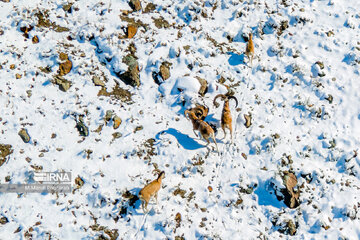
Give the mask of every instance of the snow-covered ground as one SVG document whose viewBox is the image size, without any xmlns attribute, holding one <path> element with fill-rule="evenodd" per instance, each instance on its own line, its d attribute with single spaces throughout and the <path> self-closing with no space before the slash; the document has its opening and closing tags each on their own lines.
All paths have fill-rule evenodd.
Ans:
<svg viewBox="0 0 360 240">
<path fill-rule="evenodd" d="M 360 67 L 360 0 L 210 0 L 206 1 L 146 0 L 141 2 L 142 10 L 133 12 L 127 0 L 80 0 L 70 1 L 12 0 L 0 2 L 0 144 L 12 145 L 13 152 L 0 167 L 0 183 L 25 183 L 32 171 L 66 171 L 72 173 L 74 192 L 65 194 L 0 193 L 0 239 L 275 239 L 284 238 L 305 239 L 360 239 L 360 158 L 357 154 L 360 141 Z M 207 105 L 210 110 L 206 120 L 218 126 L 217 139 L 219 155 L 212 142 L 209 146 L 192 132 L 192 123 L 184 117 L 184 111 L 196 103 Z M 158 169 L 166 172 L 157 207 L 152 201 L 149 214 L 144 215 L 136 195 L 145 184 L 157 177 Z M 220 125 L 222 107 L 216 108 L 213 104 L 214 96 L 231 92 L 239 101 L 238 107 L 230 100 L 233 119 L 234 144 L 228 133 L 226 139 Z M 282 199 L 283 179 L 288 171 L 296 175 L 300 205 L 290 209 Z M 140 75 L 140 86 L 127 85 L 120 78 L 134 61 L 138 66 L 134 68 Z M 255 56 L 252 67 L 244 53 L 249 32 L 254 34 Z M 87 137 L 81 136 L 76 127 L 75 115 L 83 115 L 83 123 L 90 129 Z M 72 70 L 57 80 L 59 65 L 65 63 L 64 52 L 72 63 Z M 109 109 L 122 120 L 118 129 L 113 128 L 113 120 L 105 121 Z M 162 66 L 169 66 L 170 77 L 164 81 L 159 75 Z M 136 25 L 137 31 L 132 39 L 126 38 L 128 25 Z M 23 127 L 32 139 L 26 144 L 18 134 Z M 198 94 L 201 84 L 199 78 L 207 81 L 207 90 L 204 95 Z M 252 124 L 246 129 L 244 114 L 251 116 Z M 63 92 L 58 85 L 71 82 L 70 88 Z M 101 82 L 95 85 L 94 78 Z"/>
</svg>

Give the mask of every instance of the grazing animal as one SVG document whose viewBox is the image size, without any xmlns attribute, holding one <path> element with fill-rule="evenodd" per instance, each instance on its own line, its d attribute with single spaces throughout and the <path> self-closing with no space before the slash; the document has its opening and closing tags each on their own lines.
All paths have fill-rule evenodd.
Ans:
<svg viewBox="0 0 360 240">
<path fill-rule="evenodd" d="M 158 192 L 161 187 L 162 180 L 165 176 L 165 172 L 163 171 L 162 170 L 159 174 L 157 179 L 155 180 L 154 180 L 148 184 L 142 189 L 141 189 L 139 193 L 139 197 L 141 201 L 142 205 L 142 208 L 144 212 L 148 212 L 147 206 L 152 196 L 153 197 L 154 197 L 156 201 L 156 205 L 158 203 L 157 196 Z"/>
<path fill-rule="evenodd" d="M 196 130 L 198 130 L 203 138 L 207 141 L 207 145 L 211 144 L 210 143 L 209 138 L 211 138 L 214 142 L 216 146 L 217 151 L 218 153 L 218 148 L 215 137 L 215 133 L 213 129 L 209 124 L 197 117 L 195 113 L 191 111 L 187 110 L 186 109 L 184 113 L 186 118 L 191 120 L 193 125 L 193 130 L 195 135 L 198 136 L 195 131 Z"/>
<path fill-rule="evenodd" d="M 234 99 L 236 103 L 236 108 L 238 104 L 236 97 L 232 96 L 227 96 L 223 94 L 219 94 L 214 98 L 213 103 L 217 108 L 220 105 L 216 102 L 217 98 L 221 97 L 221 98 L 224 102 L 221 119 L 221 126 L 224 132 L 224 138 L 226 137 L 226 133 L 225 129 L 228 128 L 230 131 L 231 137 L 231 141 L 233 141 L 232 128 L 232 118 L 230 109 L 229 105 L 229 101 L 230 99 Z"/>
<path fill-rule="evenodd" d="M 252 33 L 249 34 L 249 39 L 246 46 L 246 50 L 245 53 L 249 60 L 252 67 L 252 61 L 254 57 L 254 45 L 252 37 Z"/>
</svg>

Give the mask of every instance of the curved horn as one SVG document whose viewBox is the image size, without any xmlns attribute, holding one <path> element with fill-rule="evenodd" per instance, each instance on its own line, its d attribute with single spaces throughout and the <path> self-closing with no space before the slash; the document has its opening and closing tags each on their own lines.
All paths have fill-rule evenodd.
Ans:
<svg viewBox="0 0 360 240">
<path fill-rule="evenodd" d="M 194 108 L 195 112 L 195 115 L 199 118 L 201 118 L 204 114 L 204 110 L 200 107 L 198 106 Z"/>
<path fill-rule="evenodd" d="M 217 98 L 220 97 L 222 98 L 222 100 L 226 99 L 226 96 L 223 94 L 220 94 L 216 95 L 213 101 L 213 103 L 217 108 L 219 105 L 216 101 Z"/>
<path fill-rule="evenodd" d="M 188 118 L 189 120 L 188 115 L 189 110 L 185 110 L 184 113 L 184 114 L 187 120 Z"/>
<path fill-rule="evenodd" d="M 229 101 L 230 99 L 234 99 L 236 103 L 236 106 L 235 107 L 239 106 L 238 105 L 238 101 L 236 97 L 234 96 L 228 96 Z"/>
</svg>

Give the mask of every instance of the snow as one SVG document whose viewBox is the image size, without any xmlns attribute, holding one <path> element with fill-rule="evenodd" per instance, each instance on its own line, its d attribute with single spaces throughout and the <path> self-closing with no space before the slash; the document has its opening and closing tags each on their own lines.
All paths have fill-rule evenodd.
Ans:
<svg viewBox="0 0 360 240">
<path fill-rule="evenodd" d="M 203 1 L 142 1 L 143 11 L 131 13 L 127 16 L 148 26 L 140 26 L 133 40 L 121 38 L 128 23 L 119 17 L 131 9 L 126 0 L 74 1 L 71 13 L 61 9 L 68 1 L 19 1 L 0 2 L 0 46 L 0 144 L 11 144 L 14 151 L 0 168 L 0 183 L 5 183 L 5 177 L 10 176 L 10 183 L 24 183 L 35 166 L 42 166 L 43 171 L 70 171 L 74 180 L 78 175 L 85 181 L 82 187 L 69 194 L 0 193 L 0 217 L 5 216 L 9 222 L 0 226 L 1 239 L 37 239 L 97 239 L 100 235 L 110 238 L 103 230 L 97 231 L 89 227 L 97 224 L 118 232 L 120 239 L 160 239 L 180 237 L 187 239 L 220 239 L 291 238 L 281 229 L 290 219 L 297 227 L 294 239 L 355 239 L 360 237 L 360 158 L 353 152 L 359 150 L 360 121 L 359 96 L 360 32 L 360 1 L 351 0 L 313 1 L 215 0 Z M 234 143 L 218 127 L 217 138 L 220 154 L 216 154 L 214 143 L 206 147 L 206 142 L 194 135 L 191 122 L 184 117 L 184 111 L 197 103 L 209 106 L 209 115 L 206 120 L 220 125 L 222 103 L 217 109 L 212 102 L 216 94 L 226 94 L 229 88 L 240 102 L 238 108 L 230 101 L 233 119 Z M 156 168 L 166 172 L 157 207 L 152 201 L 149 214 L 144 215 L 138 200 L 132 207 L 126 192 L 136 195 L 147 182 L 156 178 Z M 280 173 L 291 170 L 297 178 L 301 204 L 295 209 L 291 209 L 275 195 L 284 187 Z M 116 75 L 127 70 L 127 65 L 121 60 L 127 55 L 130 43 L 134 43 L 140 71 L 140 87 L 132 87 L 122 82 Z M 65 93 L 51 82 L 58 68 L 60 51 L 67 53 L 73 64 L 71 72 L 63 77 L 73 84 Z M 109 93 L 116 85 L 131 92 L 133 98 L 128 102 L 105 96 L 98 96 L 101 87 L 93 84 L 93 75 L 106 79 L 105 85 Z M 37 26 L 36 12 L 48 10 L 48 20 L 71 31 L 57 32 L 50 28 Z M 164 61 L 170 62 L 170 77 L 158 86 L 152 77 Z M 254 35 L 255 57 L 251 68 L 244 53 L 247 37 L 251 31 Z M 80 137 L 72 113 L 84 114 L 84 123 L 89 127 L 89 137 Z M 123 120 L 120 127 L 114 131 L 112 122 L 105 124 L 103 120 L 107 110 L 111 110 Z M 208 92 L 202 97 L 197 93 L 200 86 L 197 76 L 208 81 Z M 17 134 L 21 128 L 26 128 L 31 136 L 30 143 L 25 144 Z M 162 17 L 169 23 L 170 28 L 157 28 L 153 20 Z M 27 40 L 19 28 L 30 25 L 35 26 Z M 252 114 L 252 126 L 245 128 L 244 114 Z M 149 2 L 157 5 L 154 11 L 145 14 L 144 9 Z M 31 40 L 36 34 L 41 42 L 33 44 Z M 51 73 L 43 73 L 40 68 L 51 67 Z M 177 223 L 174 216 L 181 213 L 181 223 Z M 288 22 L 288 28 L 282 29 L 284 20 Z M 114 140 L 115 131 L 123 135 Z M 103 123 L 102 132 L 94 132 Z M 22 75 L 20 79 L 14 78 L 17 73 Z M 175 195 L 180 189 L 187 192 Z"/>
</svg>

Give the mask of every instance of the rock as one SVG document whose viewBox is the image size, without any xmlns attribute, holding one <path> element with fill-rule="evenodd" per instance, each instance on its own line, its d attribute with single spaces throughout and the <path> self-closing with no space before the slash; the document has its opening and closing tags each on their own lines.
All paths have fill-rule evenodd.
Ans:
<svg viewBox="0 0 360 240">
<path fill-rule="evenodd" d="M 14 70 L 15 68 L 15 64 L 11 64 L 10 67 L 11 70 Z"/>
<path fill-rule="evenodd" d="M 0 166 L 2 166 L 6 161 L 8 156 L 13 153 L 13 150 L 11 145 L 5 144 L 0 144 Z"/>
<path fill-rule="evenodd" d="M 161 28 L 169 28 L 170 26 L 170 24 L 161 16 L 162 17 L 153 19 L 155 26 L 160 29 Z"/>
<path fill-rule="evenodd" d="M 30 142 L 30 138 L 31 139 L 26 129 L 22 128 L 19 132 L 20 133 L 18 133 L 22 140 L 26 143 Z"/>
<path fill-rule="evenodd" d="M 160 71 L 159 74 L 163 80 L 167 80 L 170 76 L 170 71 L 169 67 L 171 66 L 171 63 L 167 62 L 163 62 L 160 67 Z"/>
<path fill-rule="evenodd" d="M 292 220 L 288 220 L 286 224 L 286 230 L 287 234 L 292 235 L 290 236 L 294 236 L 295 235 L 297 230 L 295 225 Z"/>
<path fill-rule="evenodd" d="M 98 76 L 94 76 L 92 79 L 93 82 L 95 86 L 99 86 L 104 87 L 105 85 L 104 81 L 101 80 Z"/>
<path fill-rule="evenodd" d="M 249 128 L 252 124 L 252 118 L 251 114 L 244 114 L 245 122 L 246 129 L 247 128 Z"/>
<path fill-rule="evenodd" d="M 7 218 L 8 217 L 2 216 L 0 219 L 0 224 L 4 225 L 5 224 L 9 222 Z"/>
<path fill-rule="evenodd" d="M 180 227 L 180 224 L 182 220 L 181 214 L 178 212 L 175 217 L 176 225 L 177 228 Z"/>
<path fill-rule="evenodd" d="M 203 96 L 207 93 L 208 89 L 208 84 L 206 80 L 202 78 L 198 77 L 195 78 L 199 81 L 199 82 L 201 86 L 198 93 L 202 96 Z"/>
<path fill-rule="evenodd" d="M 297 184 L 297 180 L 296 176 L 292 173 L 287 171 L 284 171 L 283 180 L 283 182 L 286 188 L 281 191 L 283 193 L 284 197 L 284 203 L 290 208 L 295 208 L 299 206 L 300 204 L 300 199 L 299 201 L 300 193 L 301 192 L 294 192 L 294 188 Z"/>
<path fill-rule="evenodd" d="M 66 92 L 72 85 L 71 81 L 69 81 L 62 77 L 58 75 L 54 76 L 55 85 L 56 84 L 58 85 L 60 90 Z"/>
<path fill-rule="evenodd" d="M 69 4 L 64 4 L 62 7 L 65 12 L 71 13 L 72 11 L 72 7 L 73 3 L 67 3 Z"/>
<path fill-rule="evenodd" d="M 156 5 L 152 3 L 148 3 L 145 8 L 144 13 L 148 13 L 152 12 L 156 9 Z"/>
<path fill-rule="evenodd" d="M 32 95 L 32 90 L 27 90 L 26 93 L 27 93 L 27 97 L 30 98 Z"/>
<path fill-rule="evenodd" d="M 37 35 L 35 35 L 32 39 L 32 43 L 35 44 L 39 43 L 39 39 Z"/>
<path fill-rule="evenodd" d="M 127 28 L 127 33 L 126 31 L 127 38 L 131 39 L 132 38 L 136 35 L 137 31 L 137 27 L 133 25 L 129 25 Z"/>
<path fill-rule="evenodd" d="M 15 74 L 16 79 L 20 79 L 22 76 L 23 75 L 16 73 L 18 74 Z"/>
<path fill-rule="evenodd" d="M 77 129 L 80 135 L 86 137 L 89 135 L 89 131 L 87 126 L 83 123 L 83 121 L 82 117 L 79 117 L 79 121 L 77 121 L 76 126 Z"/>
<path fill-rule="evenodd" d="M 77 189 L 81 188 L 84 184 L 84 180 L 79 176 L 75 178 L 75 184 Z"/>
<path fill-rule="evenodd" d="M 120 87 L 119 86 L 117 83 L 115 87 L 111 92 L 107 92 L 107 90 L 104 86 L 98 93 L 98 96 L 112 96 L 122 101 L 127 102 L 131 101 L 131 93 L 127 90 Z"/>
<path fill-rule="evenodd" d="M 142 9 L 140 0 L 130 0 L 129 5 L 133 10 L 134 11 L 140 11 Z"/>
<path fill-rule="evenodd" d="M 60 52 L 59 57 L 59 58 L 61 61 L 65 61 L 68 60 L 68 55 L 66 53 Z"/>
<path fill-rule="evenodd" d="M 119 132 L 115 132 L 111 135 L 113 136 L 113 140 L 118 138 L 122 137 L 122 134 Z"/>
<path fill-rule="evenodd" d="M 113 128 L 116 129 L 119 127 L 122 121 L 123 120 L 119 119 L 121 118 L 115 115 L 113 119 Z"/>
<path fill-rule="evenodd" d="M 64 61 L 66 62 L 60 63 L 59 68 L 59 75 L 62 76 L 66 75 L 67 74 L 71 71 L 72 67 L 72 62 L 69 60 Z"/>
<path fill-rule="evenodd" d="M 31 26 L 28 26 L 20 27 L 20 32 L 21 30 L 24 34 L 22 35 L 26 38 L 29 38 L 29 34 L 28 34 L 34 27 L 30 25 Z"/>
<path fill-rule="evenodd" d="M 140 73 L 138 65 L 136 58 L 131 55 L 129 55 L 124 58 L 126 59 L 122 61 L 128 65 L 128 70 L 125 72 L 121 74 L 117 74 L 121 80 L 125 83 L 134 87 L 136 87 L 140 86 L 140 77 L 139 73 Z"/>
<path fill-rule="evenodd" d="M 1 37 L 4 33 L 4 30 L 0 27 L 0 35 Z"/>
<path fill-rule="evenodd" d="M 143 126 L 138 126 L 134 129 L 134 133 L 138 132 L 139 131 L 143 130 Z"/>
<path fill-rule="evenodd" d="M 113 111 L 111 110 L 107 110 L 104 118 L 106 124 L 112 119 L 113 115 Z"/>
</svg>

